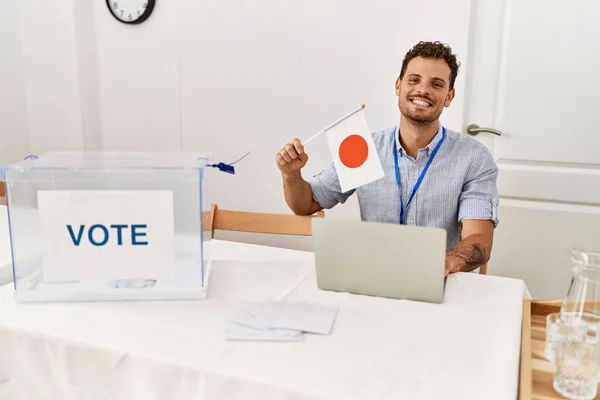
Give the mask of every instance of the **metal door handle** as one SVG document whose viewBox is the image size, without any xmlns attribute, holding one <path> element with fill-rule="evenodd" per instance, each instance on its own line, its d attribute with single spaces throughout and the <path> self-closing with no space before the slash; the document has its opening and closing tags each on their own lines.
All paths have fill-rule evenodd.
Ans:
<svg viewBox="0 0 600 400">
<path fill-rule="evenodd" d="M 474 136 L 480 133 L 481 132 L 486 132 L 494 134 L 498 136 L 501 136 L 502 132 L 501 131 L 489 128 L 482 128 L 480 127 L 476 124 L 471 124 L 467 126 L 467 133 L 470 135 Z"/>
</svg>

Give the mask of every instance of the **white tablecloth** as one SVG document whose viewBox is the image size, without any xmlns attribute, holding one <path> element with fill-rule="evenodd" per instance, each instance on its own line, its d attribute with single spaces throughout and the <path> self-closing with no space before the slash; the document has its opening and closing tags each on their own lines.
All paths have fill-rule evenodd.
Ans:
<svg viewBox="0 0 600 400">
<path fill-rule="evenodd" d="M 217 241 L 212 242 L 213 257 L 224 260 L 215 263 L 207 299 L 198 301 L 44 304 L 15 304 L 11 284 L 0 288 L 0 383 L 0 398 L 4 400 L 71 399 L 83 400 L 294 399 L 515 399 L 517 394 L 522 303 L 525 287 L 520 280 L 464 273 L 454 274 L 448 278 L 444 303 L 440 305 L 321 291 L 317 288 L 312 253 Z M 334 331 L 329 336 L 307 335 L 303 342 L 227 342 L 223 334 L 226 321 L 243 306 L 269 299 L 306 301 L 339 305 Z"/>
</svg>

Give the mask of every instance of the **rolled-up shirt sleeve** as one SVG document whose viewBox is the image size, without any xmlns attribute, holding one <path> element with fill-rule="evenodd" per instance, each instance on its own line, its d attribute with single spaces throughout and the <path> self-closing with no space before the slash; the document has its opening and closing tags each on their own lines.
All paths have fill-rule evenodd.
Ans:
<svg viewBox="0 0 600 400">
<path fill-rule="evenodd" d="M 344 203 L 355 191 L 354 189 L 346 192 L 342 192 L 341 187 L 333 162 L 329 167 L 317 174 L 305 180 L 308 182 L 311 188 L 313 199 L 325 209 L 330 209 L 339 203 Z"/>
<path fill-rule="evenodd" d="M 498 216 L 498 207 L 499 203 L 497 187 L 498 168 L 490 152 L 483 145 L 479 144 L 475 147 L 476 155 L 467 175 L 459 201 L 458 221 L 466 219 L 479 220 L 491 220 L 496 227 L 499 223 Z"/>
</svg>

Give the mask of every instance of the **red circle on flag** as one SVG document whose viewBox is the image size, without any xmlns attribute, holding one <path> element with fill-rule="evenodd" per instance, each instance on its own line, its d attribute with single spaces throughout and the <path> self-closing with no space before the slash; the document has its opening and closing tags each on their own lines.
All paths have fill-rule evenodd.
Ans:
<svg viewBox="0 0 600 400">
<path fill-rule="evenodd" d="M 339 148 L 339 157 L 343 165 L 349 168 L 357 168 L 363 165 L 368 157 L 368 145 L 365 139 L 361 135 L 353 134 L 343 140 Z"/>
</svg>

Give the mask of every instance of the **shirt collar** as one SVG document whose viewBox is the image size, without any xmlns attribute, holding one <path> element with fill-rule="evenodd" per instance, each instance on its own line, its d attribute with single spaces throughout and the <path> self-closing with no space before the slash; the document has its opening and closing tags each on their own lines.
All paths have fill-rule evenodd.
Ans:
<svg viewBox="0 0 600 400">
<path fill-rule="evenodd" d="M 443 134 L 442 135 L 443 127 L 440 122 L 437 133 L 429 144 L 425 147 L 428 157 L 442 138 Z M 399 129 L 398 125 L 395 130 L 395 138 L 396 144 L 400 154 L 402 155 L 407 154 L 405 150 L 402 146 L 400 140 Z"/>
<path fill-rule="evenodd" d="M 443 127 L 441 123 L 440 122 L 437 134 L 434 137 L 427 147 L 426 147 L 428 151 L 428 156 L 434 150 L 437 145 L 441 140 L 443 135 Z"/>
</svg>

